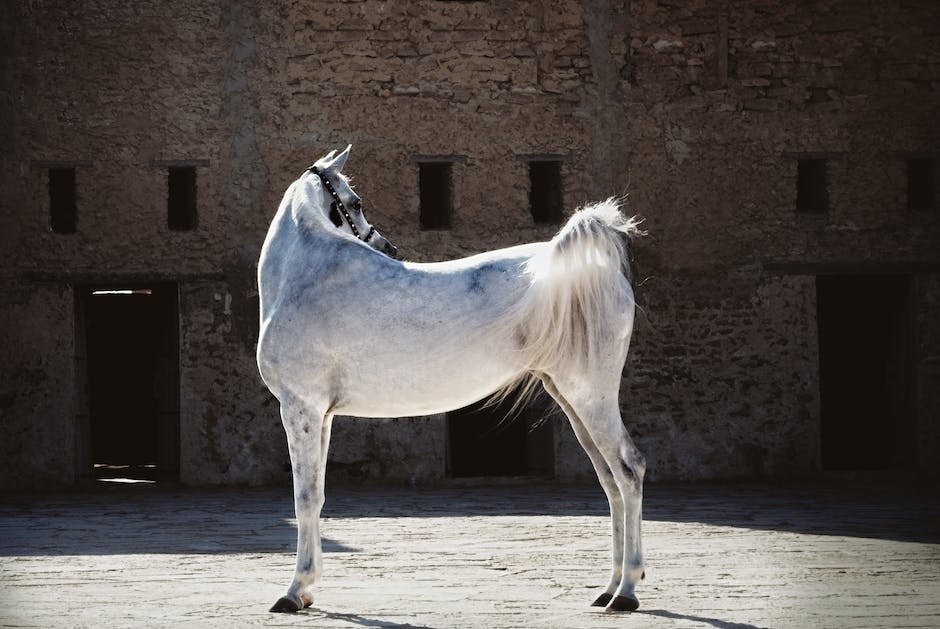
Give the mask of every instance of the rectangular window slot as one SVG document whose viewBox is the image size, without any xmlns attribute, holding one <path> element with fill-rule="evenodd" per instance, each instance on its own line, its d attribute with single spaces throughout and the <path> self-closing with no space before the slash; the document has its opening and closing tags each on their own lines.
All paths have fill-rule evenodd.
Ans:
<svg viewBox="0 0 940 629">
<path fill-rule="evenodd" d="M 907 163 L 907 198 L 908 208 L 920 210 L 936 208 L 936 181 L 935 177 L 936 167 L 935 158 L 927 158 L 908 158 Z"/>
<path fill-rule="evenodd" d="M 73 234 L 76 230 L 76 184 L 75 167 L 54 167 L 48 169 L 48 182 L 50 217 L 50 223 L 53 233 L 62 234 Z"/>
<path fill-rule="evenodd" d="M 812 158 L 814 159 L 802 159 L 798 160 L 797 183 L 797 197 L 796 208 L 798 212 L 809 213 L 825 213 L 829 208 L 827 182 L 826 159 Z"/>
<path fill-rule="evenodd" d="M 434 161 L 432 162 L 419 162 L 420 222 L 421 229 L 435 230 L 450 229 L 453 210 L 452 177 L 452 163 L 447 161 Z"/>
<path fill-rule="evenodd" d="M 561 175 L 561 161 L 554 160 L 550 161 L 529 161 L 530 193 L 529 191 L 530 212 L 536 224 L 556 224 L 561 222 L 563 210 L 563 199 Z"/>
<path fill-rule="evenodd" d="M 196 169 L 192 166 L 170 166 L 168 171 L 167 222 L 169 229 L 176 231 L 185 231 L 195 229 L 197 224 L 196 188 Z"/>
</svg>

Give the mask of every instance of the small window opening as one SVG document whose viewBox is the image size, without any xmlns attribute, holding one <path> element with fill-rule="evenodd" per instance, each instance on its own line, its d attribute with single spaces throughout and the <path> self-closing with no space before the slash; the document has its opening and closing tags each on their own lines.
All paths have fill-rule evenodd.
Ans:
<svg viewBox="0 0 940 629">
<path fill-rule="evenodd" d="M 909 158 L 907 162 L 907 188 L 908 208 L 921 210 L 926 209 L 934 209 L 936 205 L 936 182 L 935 177 L 936 167 L 935 158 Z"/>
<path fill-rule="evenodd" d="M 53 233 L 62 234 L 70 234 L 76 232 L 76 200 L 75 167 L 56 167 L 48 169 L 48 179 L 50 218 L 50 223 Z"/>
<path fill-rule="evenodd" d="M 421 229 L 450 229 L 453 209 L 452 204 L 452 162 L 419 162 L 419 181 L 420 203 L 419 215 Z"/>
<path fill-rule="evenodd" d="M 829 203 L 827 185 L 826 159 L 800 159 L 798 163 L 797 182 L 797 212 L 818 213 L 826 212 L 829 208 Z"/>
<path fill-rule="evenodd" d="M 530 193 L 529 191 L 530 212 L 536 224 L 556 224 L 561 222 L 563 202 L 562 195 L 561 162 L 557 160 L 550 161 L 529 161 Z"/>
<path fill-rule="evenodd" d="M 183 231 L 195 229 L 197 222 L 196 189 L 196 169 L 192 166 L 184 166 L 180 167 L 169 167 L 168 174 L 167 221 L 169 229 L 176 231 Z"/>
</svg>

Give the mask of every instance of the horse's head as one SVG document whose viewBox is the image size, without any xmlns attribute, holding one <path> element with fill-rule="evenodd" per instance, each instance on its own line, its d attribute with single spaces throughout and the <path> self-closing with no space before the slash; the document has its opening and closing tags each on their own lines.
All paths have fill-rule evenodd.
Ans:
<svg viewBox="0 0 940 629">
<path fill-rule="evenodd" d="M 348 180 L 341 172 L 351 149 L 350 144 L 343 152 L 337 155 L 335 150 L 320 159 L 308 169 L 308 177 L 318 178 L 320 183 L 321 197 L 319 207 L 334 228 L 351 235 L 377 250 L 393 258 L 397 256 L 397 248 L 378 232 L 365 218 L 360 197 L 353 191 Z"/>
</svg>

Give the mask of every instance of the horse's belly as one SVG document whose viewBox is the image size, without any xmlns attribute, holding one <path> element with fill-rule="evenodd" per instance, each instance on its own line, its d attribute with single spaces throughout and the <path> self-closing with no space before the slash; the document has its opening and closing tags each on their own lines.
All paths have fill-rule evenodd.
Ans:
<svg viewBox="0 0 940 629">
<path fill-rule="evenodd" d="M 459 361 L 448 365 L 437 363 L 416 363 L 405 359 L 396 369 L 362 369 L 351 378 L 354 386 L 346 390 L 341 403 L 333 410 L 337 414 L 364 417 L 400 417 L 436 414 L 460 408 L 485 398 L 504 386 L 519 374 L 520 370 L 508 361 L 481 355 L 465 355 Z"/>
</svg>

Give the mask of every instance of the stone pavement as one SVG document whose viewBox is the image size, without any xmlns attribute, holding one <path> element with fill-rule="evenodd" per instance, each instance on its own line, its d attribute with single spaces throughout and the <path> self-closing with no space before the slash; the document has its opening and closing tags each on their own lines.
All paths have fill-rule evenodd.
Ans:
<svg viewBox="0 0 940 629">
<path fill-rule="evenodd" d="M 934 489 L 844 483 L 800 486 L 720 485 L 647 485 L 644 527 L 647 577 L 638 590 L 642 609 L 632 614 L 616 614 L 588 606 L 607 579 L 609 543 L 606 505 L 599 487 L 515 486 L 491 488 L 403 489 L 329 488 L 323 523 L 326 573 L 313 608 L 291 616 L 266 612 L 292 579 L 295 534 L 289 488 L 204 490 L 147 488 L 50 495 L 11 495 L 0 500 L 0 627 L 432 627 L 436 628 L 805 627 L 940 627 L 940 509 Z"/>
</svg>

